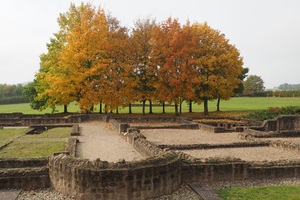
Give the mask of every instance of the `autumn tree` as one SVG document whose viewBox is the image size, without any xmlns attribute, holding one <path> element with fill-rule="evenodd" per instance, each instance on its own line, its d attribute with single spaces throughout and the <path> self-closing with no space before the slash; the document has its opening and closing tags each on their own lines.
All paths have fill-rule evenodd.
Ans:
<svg viewBox="0 0 300 200">
<path fill-rule="evenodd" d="M 195 57 L 197 57 L 197 66 L 199 85 L 198 83 L 195 89 L 198 101 L 203 101 L 204 107 L 204 114 L 207 115 L 208 113 L 208 101 L 211 100 L 220 98 L 226 100 L 230 98 L 234 93 L 234 89 L 237 88 L 240 81 L 239 77 L 242 73 L 243 69 L 242 67 L 243 63 L 241 58 L 239 52 L 234 45 L 229 44 L 229 40 L 225 38 L 225 35 L 216 30 L 213 29 L 205 23 L 203 24 L 196 23 L 192 25 L 198 36 L 198 49 L 195 54 Z"/>
<path fill-rule="evenodd" d="M 58 21 L 60 28 L 59 32 L 55 34 L 47 46 L 49 52 L 41 55 L 41 65 L 40 72 L 36 75 L 38 96 L 39 100 L 46 100 L 46 107 L 58 105 L 66 105 L 73 101 L 77 101 L 82 111 L 88 112 L 92 109 L 94 104 L 98 104 L 105 88 L 103 88 L 106 77 L 103 73 L 108 65 L 107 47 L 108 27 L 104 11 L 100 8 L 96 8 L 89 4 L 82 4 L 77 7 L 72 3 L 69 10 L 70 11 L 60 15 Z"/>
<path fill-rule="evenodd" d="M 108 64 L 103 73 L 105 74 L 105 82 L 104 89 L 103 102 L 107 105 L 106 109 L 110 109 L 111 110 L 116 109 L 120 106 L 124 107 L 131 103 L 135 100 L 133 94 L 134 94 L 133 90 L 136 85 L 136 80 L 133 75 L 133 68 L 130 61 L 129 57 L 129 53 L 128 49 L 130 48 L 129 37 L 127 28 L 121 26 L 119 21 L 115 18 L 109 15 L 108 14 L 107 18 L 109 30 L 108 35 L 108 40 L 107 57 L 109 61 Z"/>
<path fill-rule="evenodd" d="M 40 56 L 40 71 L 36 74 L 34 82 L 35 84 L 35 88 L 37 95 L 35 99 L 36 103 L 34 103 L 40 106 L 34 108 L 37 108 L 40 110 L 42 110 L 50 106 L 54 112 L 56 105 L 65 105 L 64 112 L 67 112 L 67 105 L 75 99 L 70 99 L 68 94 L 60 90 L 63 86 L 61 83 L 56 81 L 64 72 L 60 70 L 59 63 L 59 55 L 63 46 L 65 42 L 65 38 L 63 34 L 56 33 L 47 45 L 48 52 Z M 38 102 L 45 102 L 42 104 Z"/>
<path fill-rule="evenodd" d="M 80 19 L 81 14 L 86 10 L 89 5 L 81 4 L 78 8 L 73 4 L 71 4 L 69 11 L 60 15 L 58 19 L 58 23 L 60 28 L 58 32 L 50 39 L 50 43 L 47 44 L 47 53 L 42 54 L 40 57 L 40 69 L 35 78 L 37 95 L 35 101 L 40 102 L 45 102 L 43 106 L 40 107 L 40 111 L 50 106 L 54 110 L 56 105 L 64 105 L 64 111 L 67 112 L 67 105 L 71 102 L 76 100 L 74 93 L 75 89 L 71 81 L 70 76 L 72 75 L 69 71 L 67 67 L 62 65 L 61 58 L 61 54 L 65 45 L 67 44 L 67 35 L 70 30 L 74 28 Z"/>
<path fill-rule="evenodd" d="M 151 42 L 152 32 L 156 24 L 155 20 L 152 20 L 148 18 L 146 19 L 139 19 L 136 21 L 130 37 L 131 52 L 130 57 L 134 69 L 133 74 L 137 82 L 137 84 L 134 89 L 136 94 L 135 98 L 143 103 L 142 113 L 145 114 L 145 104 L 148 99 L 150 103 L 150 113 L 152 113 L 152 109 L 151 104 L 156 95 L 156 91 L 154 85 L 156 81 L 156 77 L 155 70 L 151 64 L 151 59 L 150 55 L 152 50 L 152 46 Z"/>
<path fill-rule="evenodd" d="M 184 99 L 191 99 L 194 94 L 193 91 L 193 85 L 195 78 L 195 72 L 193 66 L 193 61 L 191 48 L 195 46 L 193 43 L 192 36 L 189 24 L 182 28 L 178 20 L 169 18 L 166 22 L 162 23 L 154 30 L 152 39 L 153 49 L 151 57 L 153 61 L 153 65 L 157 66 L 157 71 L 158 81 L 156 85 L 156 88 L 158 92 L 158 99 L 162 101 L 166 101 L 175 105 L 175 113 L 179 115 L 178 107 Z"/>
<path fill-rule="evenodd" d="M 250 75 L 244 82 L 244 95 L 249 96 L 259 96 L 263 94 L 264 92 L 264 83 L 263 79 L 259 76 L 255 75 Z"/>
</svg>

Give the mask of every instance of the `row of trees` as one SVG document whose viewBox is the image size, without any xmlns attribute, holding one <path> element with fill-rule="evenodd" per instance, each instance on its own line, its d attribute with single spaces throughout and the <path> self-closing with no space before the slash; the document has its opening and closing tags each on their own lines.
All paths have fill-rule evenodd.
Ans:
<svg viewBox="0 0 300 200">
<path fill-rule="evenodd" d="M 300 84 L 291 84 L 285 83 L 278 86 L 279 91 L 280 90 L 300 90 Z"/>
<path fill-rule="evenodd" d="M 162 103 L 166 102 L 175 105 L 175 111 L 178 115 L 178 106 L 184 101 L 203 103 L 205 114 L 208 114 L 208 100 L 219 99 L 228 100 L 234 93 L 234 89 L 239 87 L 246 71 L 242 68 L 243 62 L 239 52 L 235 46 L 230 44 L 223 34 L 205 24 L 185 22 L 182 26 L 178 20 L 170 18 L 163 22 L 159 23 L 151 19 L 137 20 L 133 29 L 129 29 L 120 25 L 119 21 L 110 15 L 106 15 L 103 9 L 82 3 L 78 8 L 72 3 L 68 12 L 59 15 L 58 22 L 60 28 L 47 45 L 48 52 L 41 55 L 40 69 L 36 76 L 35 81 L 25 89 L 31 98 L 33 108 L 38 109 L 60 105 L 67 105 L 71 102 L 77 102 L 83 112 L 92 111 L 95 104 L 105 105 L 105 110 L 113 110 L 121 106 L 127 106 L 134 102 L 142 102 L 144 106 L 146 101 Z"/>
<path fill-rule="evenodd" d="M 28 102 L 28 100 L 27 99 L 23 97 L 23 88 L 22 84 L 13 85 L 5 84 L 0 84 L 0 104 L 20 103 L 22 103 Z"/>
</svg>

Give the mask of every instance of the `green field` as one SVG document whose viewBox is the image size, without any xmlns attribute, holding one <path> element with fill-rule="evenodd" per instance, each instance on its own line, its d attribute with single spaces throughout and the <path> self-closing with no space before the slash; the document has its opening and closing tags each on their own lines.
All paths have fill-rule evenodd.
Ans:
<svg viewBox="0 0 300 200">
<path fill-rule="evenodd" d="M 221 101 L 221 105 L 220 107 L 221 111 L 232 112 L 246 112 L 264 110 L 270 107 L 277 107 L 296 106 L 300 106 L 300 98 L 290 98 L 268 97 L 238 97 L 230 99 L 229 101 Z M 52 111 L 51 109 L 47 109 L 41 112 L 31 109 L 29 104 L 11 104 L 7 105 L 0 105 L 0 113 L 4 113 L 21 112 L 24 114 L 36 114 L 51 113 Z M 68 112 L 79 112 L 79 107 L 73 102 L 68 108 Z M 193 112 L 203 112 L 203 105 L 193 104 Z M 209 111 L 212 112 L 216 110 L 216 101 L 210 101 L 209 104 Z M 133 107 L 133 113 L 138 113 L 138 114 L 142 112 L 142 107 Z M 162 107 L 153 107 L 153 113 L 162 113 Z M 166 113 L 174 113 L 174 107 L 169 105 L 166 109 Z M 184 102 L 182 105 L 182 112 L 188 112 L 188 108 L 187 103 Z M 118 113 L 128 113 L 128 108 L 120 108 Z M 56 108 L 56 112 L 63 112 L 63 108 L 64 107 L 60 106 Z M 99 104 L 95 108 L 95 112 L 99 112 Z M 146 112 L 148 112 L 150 108 L 146 107 Z"/>
<path fill-rule="evenodd" d="M 297 200 L 299 199 L 300 187 L 299 185 L 294 185 L 292 186 L 269 186 L 249 187 L 243 188 L 237 187 L 233 187 L 229 189 L 227 189 L 219 190 L 218 193 L 221 198 L 225 200 L 240 200 L 238 199 L 247 200 Z"/>
</svg>

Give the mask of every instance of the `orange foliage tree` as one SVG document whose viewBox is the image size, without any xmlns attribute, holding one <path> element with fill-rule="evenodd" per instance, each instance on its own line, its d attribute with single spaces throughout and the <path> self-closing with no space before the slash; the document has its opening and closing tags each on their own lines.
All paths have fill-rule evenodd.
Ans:
<svg viewBox="0 0 300 200">
<path fill-rule="evenodd" d="M 195 70 L 193 67 L 195 61 L 191 55 L 194 46 L 191 42 L 192 32 L 189 30 L 188 25 L 182 28 L 177 19 L 173 20 L 170 18 L 165 22 L 160 24 L 154 31 L 152 40 L 153 46 L 152 56 L 153 63 L 157 68 L 158 83 L 156 83 L 156 87 L 159 92 L 158 98 L 162 101 L 166 101 L 175 105 L 175 113 L 179 115 L 178 105 L 181 105 L 182 101 L 187 99 L 191 99 L 194 97 L 193 86 L 197 80 L 195 77 Z"/>
<path fill-rule="evenodd" d="M 151 63 L 151 59 L 150 55 L 152 50 L 151 37 L 152 39 L 152 32 L 156 24 L 155 20 L 147 19 L 140 19 L 135 22 L 135 26 L 132 31 L 130 39 L 131 50 L 130 53 L 132 65 L 133 69 L 134 69 L 133 74 L 137 82 L 137 84 L 134 89 L 136 94 L 135 99 L 142 102 L 143 106 L 142 113 L 145 114 L 145 103 L 148 99 L 151 105 L 152 100 L 156 99 L 156 90 L 154 86 L 156 79 L 155 69 Z M 152 113 L 151 106 L 150 104 L 150 113 Z"/>
</svg>

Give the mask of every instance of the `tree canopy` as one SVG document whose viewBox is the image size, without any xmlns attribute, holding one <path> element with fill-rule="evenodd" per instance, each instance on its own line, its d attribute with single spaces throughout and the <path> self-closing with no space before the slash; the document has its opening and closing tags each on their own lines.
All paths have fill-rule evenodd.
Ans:
<svg viewBox="0 0 300 200">
<path fill-rule="evenodd" d="M 264 93 L 264 89 L 265 89 L 264 85 L 264 81 L 263 80 L 260 76 L 254 75 L 250 75 L 244 82 L 244 95 L 249 96 L 259 96 Z"/>
<path fill-rule="evenodd" d="M 208 114 L 207 101 L 215 99 L 227 100 L 234 95 L 234 89 L 238 88 L 244 75 L 243 61 L 237 48 L 229 42 L 223 33 L 210 27 L 207 23 L 201 24 L 197 22 L 192 24 L 188 21 L 182 26 L 178 20 L 170 18 L 160 23 L 150 19 L 138 19 L 133 29 L 129 30 L 121 26 L 119 21 L 111 15 L 107 15 L 104 10 L 89 3 L 83 4 L 77 7 L 72 3 L 69 11 L 59 16 L 58 23 L 60 28 L 47 45 L 47 53 L 41 55 L 40 71 L 36 74 L 35 87 L 37 93 L 35 101 L 45 102 L 41 109 L 58 105 L 67 105 L 72 102 L 77 102 L 83 112 L 93 111 L 93 105 L 100 103 L 106 104 L 105 111 L 116 109 L 120 106 L 126 106 L 137 101 L 145 103 L 154 101 L 159 103 L 166 102 L 175 105 L 175 111 L 178 115 L 178 106 L 184 101 L 192 101 L 204 104 L 205 114 Z"/>
</svg>

